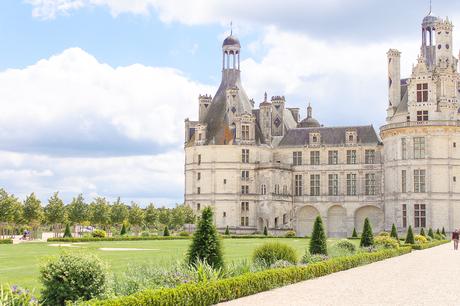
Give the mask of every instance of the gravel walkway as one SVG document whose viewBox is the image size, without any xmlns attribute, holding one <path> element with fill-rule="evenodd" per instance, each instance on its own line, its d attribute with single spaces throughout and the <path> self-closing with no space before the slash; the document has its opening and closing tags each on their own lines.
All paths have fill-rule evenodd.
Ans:
<svg viewBox="0 0 460 306">
<path fill-rule="evenodd" d="M 265 306 L 274 305 L 355 305 L 434 305 L 438 306 L 451 305 L 460 305 L 460 251 L 453 251 L 452 243 L 421 251 L 412 251 L 412 253 L 329 275 L 246 297 L 218 305 L 228 306 L 241 305 L 261 305 Z"/>
</svg>

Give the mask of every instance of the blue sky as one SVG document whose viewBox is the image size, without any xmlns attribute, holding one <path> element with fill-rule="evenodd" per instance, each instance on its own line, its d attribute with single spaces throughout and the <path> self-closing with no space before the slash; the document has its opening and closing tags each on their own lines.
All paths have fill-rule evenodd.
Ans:
<svg viewBox="0 0 460 306">
<path fill-rule="evenodd" d="M 285 95 L 290 106 L 300 107 L 303 116 L 308 101 L 312 103 L 315 117 L 325 125 L 373 124 L 377 128 L 384 122 L 387 99 L 386 84 L 386 52 L 390 47 L 402 50 L 402 72 L 406 77 L 416 59 L 420 43 L 420 22 L 429 11 L 429 1 L 416 0 L 400 1 L 356 0 L 280 1 L 134 0 L 0 0 L 0 161 L 0 185 L 22 198 L 34 190 L 44 201 L 57 189 L 66 201 L 81 192 L 89 200 L 98 195 L 112 199 L 120 196 L 126 201 L 136 201 L 144 205 L 151 201 L 159 205 L 172 205 L 183 201 L 183 119 L 197 117 L 197 98 L 199 94 L 214 94 L 220 80 L 221 42 L 229 31 L 229 22 L 233 20 L 235 33 L 242 42 L 242 62 L 243 84 L 250 97 L 260 102 L 265 91 L 270 95 Z M 433 1 L 433 14 L 443 17 L 448 16 L 456 26 L 460 24 L 460 2 L 445 0 Z M 459 35 L 454 32 L 454 50 L 458 50 Z"/>
</svg>

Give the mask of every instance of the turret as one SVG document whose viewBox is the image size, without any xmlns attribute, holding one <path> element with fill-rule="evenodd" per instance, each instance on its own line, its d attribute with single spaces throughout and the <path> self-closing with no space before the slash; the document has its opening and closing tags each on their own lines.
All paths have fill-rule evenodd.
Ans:
<svg viewBox="0 0 460 306">
<path fill-rule="evenodd" d="M 453 60 L 452 49 L 452 32 L 453 26 L 451 22 L 446 18 L 446 20 L 439 20 L 436 24 L 436 31 L 437 35 L 436 38 L 436 67 L 444 69 L 450 67 L 455 64 Z"/>
<path fill-rule="evenodd" d="M 275 96 L 271 98 L 271 102 L 273 107 L 272 110 L 272 135 L 275 136 L 283 136 L 284 134 L 284 122 L 283 124 L 284 119 L 285 97 L 283 96 Z"/>
<path fill-rule="evenodd" d="M 211 95 L 206 95 L 199 95 L 199 121 L 202 122 L 203 122 L 206 116 L 209 109 L 209 107 L 212 101 L 212 99 Z"/>
<path fill-rule="evenodd" d="M 267 101 L 267 93 L 265 92 L 264 96 L 264 100 L 259 106 L 259 122 L 262 133 L 267 144 L 271 142 L 272 130 L 272 105 L 271 103 Z"/>
<path fill-rule="evenodd" d="M 431 15 L 431 10 L 430 13 L 423 19 L 422 24 L 422 38 L 421 53 L 423 57 L 428 68 L 431 70 L 435 64 L 436 56 L 436 48 L 434 44 L 435 42 L 436 29 L 437 23 L 439 19 Z"/>
<path fill-rule="evenodd" d="M 398 106 L 401 99 L 400 71 L 400 54 L 401 54 L 398 50 L 394 49 L 390 49 L 387 53 L 388 61 L 388 97 L 389 101 L 388 108 L 387 112 L 389 117 L 393 115 L 395 110 Z"/>
</svg>

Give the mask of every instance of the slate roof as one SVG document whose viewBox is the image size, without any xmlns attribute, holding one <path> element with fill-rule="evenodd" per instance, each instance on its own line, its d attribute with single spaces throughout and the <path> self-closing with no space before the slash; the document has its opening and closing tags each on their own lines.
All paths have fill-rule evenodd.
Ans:
<svg viewBox="0 0 460 306">
<path fill-rule="evenodd" d="M 403 113 L 407 113 L 408 109 L 408 79 L 401 79 L 401 100 L 397 108 L 396 113 L 397 114 Z"/>
<path fill-rule="evenodd" d="M 310 139 L 309 134 L 313 132 L 320 132 L 321 144 L 336 145 L 341 145 L 346 143 L 346 131 L 352 129 L 357 130 L 358 144 L 379 144 L 381 143 L 372 125 L 365 126 L 332 127 L 297 128 L 289 130 L 280 142 L 279 147 L 301 146 L 308 145 Z"/>
</svg>

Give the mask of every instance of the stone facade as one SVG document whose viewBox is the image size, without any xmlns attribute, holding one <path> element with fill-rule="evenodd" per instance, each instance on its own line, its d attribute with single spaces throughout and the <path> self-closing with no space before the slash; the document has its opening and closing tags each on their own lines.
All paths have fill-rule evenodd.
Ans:
<svg viewBox="0 0 460 306">
<path fill-rule="evenodd" d="M 255 102 L 247 97 L 240 80 L 240 44 L 237 38 L 231 35 L 224 40 L 222 51 L 222 81 L 215 96 L 199 95 L 199 121 L 185 120 L 185 202 L 198 213 L 204 206 L 212 206 L 215 212 L 215 223 L 221 231 L 228 226 L 233 232 L 244 233 L 260 232 L 266 226 L 274 235 L 293 228 L 299 236 L 309 235 L 317 214 L 322 216 L 329 236 L 340 237 L 350 235 L 355 227 L 359 232 L 367 216 L 371 221 L 374 231 L 389 230 L 393 223 L 403 232 L 410 224 L 414 227 L 445 227 L 448 232 L 460 225 L 460 186 L 455 182 L 460 173 L 460 137 L 457 60 L 452 54 L 452 23 L 429 15 L 424 18 L 422 26 L 423 38 L 421 52 L 410 78 L 400 79 L 400 51 L 393 49 L 388 50 L 389 101 L 387 112 L 387 124 L 381 127 L 379 137 L 372 126 L 325 127 L 313 118 L 311 105 L 307 109 L 307 117 L 300 121 L 299 108 L 288 108 L 284 96 L 274 96 L 269 100 L 266 93 L 258 109 L 254 108 Z"/>
</svg>

